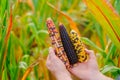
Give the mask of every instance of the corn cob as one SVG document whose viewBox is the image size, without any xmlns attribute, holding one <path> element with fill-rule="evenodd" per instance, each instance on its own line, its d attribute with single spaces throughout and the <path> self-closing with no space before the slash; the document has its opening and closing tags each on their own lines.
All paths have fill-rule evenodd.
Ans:
<svg viewBox="0 0 120 80">
<path fill-rule="evenodd" d="M 59 26 L 59 30 L 61 38 L 63 45 L 65 51 L 69 61 L 71 65 L 72 65 L 78 62 L 78 59 L 73 47 L 72 43 L 68 34 L 64 26 L 65 25 L 60 24 Z"/>
<path fill-rule="evenodd" d="M 73 30 L 71 30 L 70 34 L 70 38 L 73 45 L 75 51 L 78 57 L 78 61 L 81 62 L 83 62 L 87 60 L 88 59 L 88 55 L 85 51 L 85 48 L 83 44 L 80 39 L 79 35 L 77 34 L 78 33 Z"/>
<path fill-rule="evenodd" d="M 55 26 L 51 18 L 48 18 L 47 20 L 47 24 L 48 32 L 52 42 L 52 44 L 56 52 L 56 54 L 62 61 L 63 63 L 64 61 L 65 66 L 68 67 L 70 66 L 69 61 L 67 57 L 62 44 L 61 39 L 57 30 L 55 27 Z"/>
</svg>

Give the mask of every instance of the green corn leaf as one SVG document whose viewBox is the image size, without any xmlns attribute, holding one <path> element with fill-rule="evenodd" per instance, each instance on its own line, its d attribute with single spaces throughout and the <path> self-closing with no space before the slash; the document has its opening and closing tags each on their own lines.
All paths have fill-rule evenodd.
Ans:
<svg viewBox="0 0 120 80">
<path fill-rule="evenodd" d="M 89 39 L 84 37 L 81 37 L 82 42 L 85 43 L 85 44 L 90 46 L 99 51 L 103 56 L 104 58 L 106 55 L 107 54 L 103 51 L 105 50 L 103 50 L 94 43 Z"/>
<path fill-rule="evenodd" d="M 105 63 L 108 63 L 109 60 L 111 55 L 115 53 L 116 49 L 116 46 L 113 44 L 112 44 L 108 53 L 105 60 Z"/>
<path fill-rule="evenodd" d="M 103 29 L 104 31 L 105 29 L 105 31 L 114 44 L 120 49 L 120 17 L 119 16 L 115 11 L 110 3 L 109 3 L 105 0 L 84 0 L 84 1 L 86 4 L 88 8 L 89 8 L 93 15 L 96 19 L 101 25 Z"/>
<path fill-rule="evenodd" d="M 8 80 L 7 75 L 7 68 L 5 67 L 4 71 L 3 69 L 2 80 Z"/>
<path fill-rule="evenodd" d="M 115 0 L 114 6 L 117 12 L 120 14 L 120 6 L 119 3 L 120 5 L 120 0 Z"/>
<path fill-rule="evenodd" d="M 104 74 L 108 72 L 113 72 L 120 71 L 120 68 L 117 67 L 109 64 L 110 65 L 105 65 L 101 70 L 102 73 Z"/>
<path fill-rule="evenodd" d="M 95 27 L 97 32 L 100 42 L 102 49 L 105 49 L 105 45 L 103 35 L 103 30 L 102 29 L 96 21 L 94 25 Z"/>
</svg>

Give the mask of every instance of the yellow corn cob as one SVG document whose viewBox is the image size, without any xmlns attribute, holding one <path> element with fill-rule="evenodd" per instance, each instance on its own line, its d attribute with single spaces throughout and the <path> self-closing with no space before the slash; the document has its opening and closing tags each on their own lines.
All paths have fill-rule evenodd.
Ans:
<svg viewBox="0 0 120 80">
<path fill-rule="evenodd" d="M 47 25 L 50 38 L 51 38 L 52 44 L 56 52 L 56 54 L 64 63 L 66 67 L 70 67 L 69 61 L 64 50 L 61 40 L 60 36 L 56 28 L 55 27 L 55 26 L 51 18 L 48 18 L 47 21 Z"/>
<path fill-rule="evenodd" d="M 83 44 L 80 39 L 79 35 L 77 34 L 78 33 L 73 30 L 71 30 L 70 34 L 70 38 L 73 45 L 75 51 L 78 57 L 78 61 L 81 62 L 83 62 L 87 60 L 88 59 L 88 55 L 85 51 L 85 48 Z"/>
</svg>

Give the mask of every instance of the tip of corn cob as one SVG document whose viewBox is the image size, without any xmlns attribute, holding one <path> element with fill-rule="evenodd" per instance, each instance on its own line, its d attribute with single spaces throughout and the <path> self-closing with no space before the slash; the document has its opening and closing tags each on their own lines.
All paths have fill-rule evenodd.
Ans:
<svg viewBox="0 0 120 80">
<path fill-rule="evenodd" d="M 46 23 L 48 28 L 52 27 L 50 26 L 55 26 L 54 23 L 51 18 L 47 18 L 47 19 Z"/>
<path fill-rule="evenodd" d="M 70 36 L 77 36 L 77 32 L 75 30 L 71 30 L 70 32 Z"/>
<path fill-rule="evenodd" d="M 62 26 L 64 26 L 60 21 L 59 23 L 59 27 Z"/>
<path fill-rule="evenodd" d="M 70 33 L 73 34 L 71 33 L 76 33 L 76 31 L 75 30 L 71 30 Z"/>
<path fill-rule="evenodd" d="M 48 23 L 50 23 L 48 22 L 53 20 L 51 18 L 47 18 L 46 22 Z"/>
<path fill-rule="evenodd" d="M 64 26 L 62 23 L 59 23 L 59 30 L 65 27 Z"/>
<path fill-rule="evenodd" d="M 53 20 L 50 18 L 51 17 L 47 18 L 47 22 L 49 20 Z"/>
</svg>

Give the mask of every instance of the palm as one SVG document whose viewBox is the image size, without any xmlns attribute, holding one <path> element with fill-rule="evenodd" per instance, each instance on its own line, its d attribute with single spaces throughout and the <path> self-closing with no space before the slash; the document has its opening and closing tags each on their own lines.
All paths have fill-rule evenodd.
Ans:
<svg viewBox="0 0 120 80">
<path fill-rule="evenodd" d="M 88 61 L 82 63 L 78 63 L 77 65 L 70 69 L 70 72 L 77 76 L 78 77 L 80 77 L 81 78 L 86 76 L 92 74 L 93 71 L 96 72 L 100 71 L 98 70 L 98 66 L 97 63 L 96 58 L 93 51 L 87 51 L 88 55 L 89 53 L 89 57 Z"/>
</svg>

